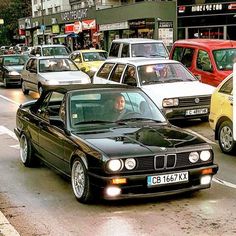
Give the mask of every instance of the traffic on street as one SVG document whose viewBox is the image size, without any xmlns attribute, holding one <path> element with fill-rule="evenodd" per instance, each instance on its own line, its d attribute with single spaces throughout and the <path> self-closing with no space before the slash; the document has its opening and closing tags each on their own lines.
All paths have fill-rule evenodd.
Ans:
<svg viewBox="0 0 236 236">
<path fill-rule="evenodd" d="M 51 0 L 0 1 L 0 213 L 0 236 L 145 236 L 236 236 L 236 174 L 236 145 L 233 84 L 236 77 L 236 1 L 202 0 L 191 1 L 177 0 L 102 0 L 75 0 L 71 1 Z"/>
<path fill-rule="evenodd" d="M 218 173 L 214 176 L 211 188 L 196 192 L 177 195 L 115 201 L 99 201 L 89 205 L 84 205 L 76 201 L 72 194 L 71 183 L 62 176 L 45 165 L 35 168 L 25 168 L 20 159 L 19 143 L 13 131 L 16 126 L 16 112 L 20 104 L 38 98 L 38 93 L 31 92 L 24 96 L 20 88 L 14 87 L 6 89 L 3 84 L 0 88 L 0 115 L 1 123 L 0 127 L 1 163 L 1 187 L 5 191 L 0 193 L 1 209 L 14 227 L 22 235 L 44 234 L 49 235 L 94 235 L 95 230 L 97 235 L 107 235 L 111 234 L 120 235 L 154 235 L 158 234 L 167 235 L 234 235 L 236 231 L 234 222 L 236 218 L 234 198 L 236 191 L 236 179 L 234 173 L 236 162 L 235 157 L 223 154 L 214 139 L 214 134 L 210 127 L 208 122 L 203 122 L 199 119 L 179 121 L 174 124 L 193 134 L 197 134 L 213 147 L 216 162 L 219 167 Z"/>
</svg>

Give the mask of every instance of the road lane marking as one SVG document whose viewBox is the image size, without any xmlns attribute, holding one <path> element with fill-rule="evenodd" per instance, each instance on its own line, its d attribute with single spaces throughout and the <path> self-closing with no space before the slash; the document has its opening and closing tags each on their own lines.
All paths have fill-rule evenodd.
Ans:
<svg viewBox="0 0 236 236">
<path fill-rule="evenodd" d="M 13 131 L 10 130 L 4 126 L 0 126 L 0 135 L 5 134 L 9 135 L 11 137 L 16 140 L 18 140 L 18 139 Z"/>
<path fill-rule="evenodd" d="M 18 106 L 21 105 L 19 103 L 15 102 L 15 101 L 8 98 L 4 96 L 0 95 L 0 99 L 1 98 L 14 104 Z"/>
<path fill-rule="evenodd" d="M 219 184 L 224 185 L 228 187 L 235 188 L 236 190 L 236 185 L 226 181 L 220 179 L 216 177 L 213 177 L 213 181 Z"/>
<path fill-rule="evenodd" d="M 7 236 L 20 236 L 20 235 L 15 229 L 9 222 L 0 210 L 0 235 Z"/>
</svg>

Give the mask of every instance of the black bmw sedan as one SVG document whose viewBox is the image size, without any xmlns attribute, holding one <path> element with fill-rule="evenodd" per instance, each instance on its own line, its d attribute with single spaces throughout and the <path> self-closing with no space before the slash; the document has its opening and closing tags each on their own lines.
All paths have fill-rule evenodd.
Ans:
<svg viewBox="0 0 236 236">
<path fill-rule="evenodd" d="M 99 196 L 109 200 L 149 196 L 159 196 L 203 189 L 210 187 L 213 175 L 217 173 L 218 167 L 214 162 L 214 154 L 210 145 L 197 136 L 171 125 L 148 96 L 138 88 L 120 85 L 72 85 L 45 87 L 43 93 L 37 101 L 31 101 L 21 105 L 17 111 L 15 132 L 20 142 L 20 159 L 26 167 L 37 166 L 41 160 L 70 178 L 74 194 L 78 201 L 86 203 Z"/>
</svg>

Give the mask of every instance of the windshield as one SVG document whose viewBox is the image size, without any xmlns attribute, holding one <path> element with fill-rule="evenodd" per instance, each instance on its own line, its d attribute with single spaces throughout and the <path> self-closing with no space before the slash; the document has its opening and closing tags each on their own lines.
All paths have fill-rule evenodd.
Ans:
<svg viewBox="0 0 236 236">
<path fill-rule="evenodd" d="M 42 48 L 42 55 L 44 56 L 48 56 L 63 55 L 69 55 L 70 53 L 68 48 L 64 47 L 44 47 L 46 48 Z"/>
<path fill-rule="evenodd" d="M 233 70 L 233 63 L 235 63 L 236 61 L 236 48 L 228 48 L 230 49 L 226 49 L 214 50 L 213 53 L 214 59 L 216 63 L 218 70 Z"/>
<path fill-rule="evenodd" d="M 180 82 L 197 81 L 197 80 L 182 64 L 178 63 L 157 63 L 159 64 L 155 64 L 140 66 L 138 68 L 138 74 L 141 86 L 142 85 L 154 84 L 167 83 Z"/>
<path fill-rule="evenodd" d="M 105 52 L 85 52 L 81 55 L 83 55 L 83 59 L 85 62 L 92 61 L 102 61 L 106 60 L 107 56 L 107 53 Z"/>
<path fill-rule="evenodd" d="M 51 72 L 68 71 L 77 71 L 79 70 L 75 64 L 74 65 L 73 61 L 67 58 L 52 58 L 48 59 L 41 59 L 39 62 L 39 72 L 43 73 L 47 72 Z"/>
<path fill-rule="evenodd" d="M 78 127 L 82 125 L 105 123 L 125 122 L 137 120 L 152 120 L 160 122 L 165 122 L 166 120 L 160 111 L 156 106 L 143 92 L 137 91 L 126 90 L 100 89 L 101 90 L 81 91 L 73 92 L 70 98 L 69 107 L 69 118 L 71 127 L 74 128 Z"/>
<path fill-rule="evenodd" d="M 164 58 L 168 58 L 168 52 L 164 46 L 163 43 L 139 43 L 137 44 L 132 44 L 131 49 L 131 53 L 132 57 L 151 57 Z"/>
<path fill-rule="evenodd" d="M 3 64 L 6 66 L 13 66 L 24 65 L 28 58 L 30 58 L 26 55 L 23 55 L 21 56 L 8 56 L 4 58 L 4 60 Z"/>
</svg>

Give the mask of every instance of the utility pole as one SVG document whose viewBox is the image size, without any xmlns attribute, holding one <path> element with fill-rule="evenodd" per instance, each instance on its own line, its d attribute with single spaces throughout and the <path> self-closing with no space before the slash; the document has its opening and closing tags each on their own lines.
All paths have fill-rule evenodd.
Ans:
<svg viewBox="0 0 236 236">
<path fill-rule="evenodd" d="M 45 27 L 44 16 L 43 1 L 44 0 L 41 0 L 41 15 L 42 19 L 41 23 L 42 21 L 41 28 L 43 35 L 43 44 L 45 44 Z"/>
</svg>

